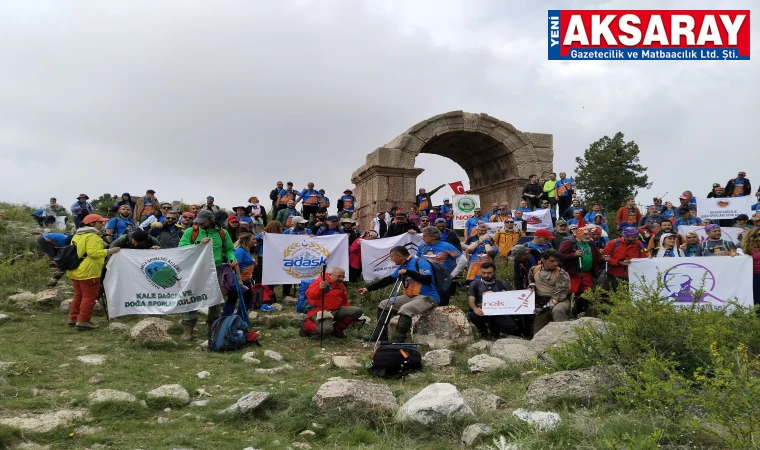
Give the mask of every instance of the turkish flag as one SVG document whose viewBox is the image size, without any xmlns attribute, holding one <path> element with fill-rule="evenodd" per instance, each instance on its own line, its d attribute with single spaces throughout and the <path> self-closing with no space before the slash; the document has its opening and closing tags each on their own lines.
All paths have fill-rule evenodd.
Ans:
<svg viewBox="0 0 760 450">
<path fill-rule="evenodd" d="M 459 181 L 455 182 L 449 183 L 449 185 L 456 195 L 457 194 L 465 194 L 465 190 L 462 181 Z"/>
</svg>

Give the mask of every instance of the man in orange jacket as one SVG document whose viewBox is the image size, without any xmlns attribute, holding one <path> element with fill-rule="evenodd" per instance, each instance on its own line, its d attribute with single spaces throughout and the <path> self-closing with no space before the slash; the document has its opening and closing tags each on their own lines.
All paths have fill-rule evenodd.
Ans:
<svg viewBox="0 0 760 450">
<path fill-rule="evenodd" d="M 633 227 L 628 227 L 622 230 L 623 237 L 614 240 L 607 243 L 604 249 L 604 259 L 608 264 L 607 272 L 610 285 L 613 290 L 617 290 L 620 279 L 628 282 L 628 268 L 633 258 L 644 258 L 648 257 L 648 251 L 639 240 L 639 231 Z"/>
<path fill-rule="evenodd" d="M 334 267 L 325 275 L 325 279 L 319 277 L 311 283 L 306 292 L 308 303 L 306 310 L 307 319 L 299 334 L 303 337 L 310 336 L 316 333 L 331 334 L 339 338 L 346 338 L 344 330 L 363 315 L 362 308 L 350 306 L 346 288 L 343 282 L 345 278 L 345 271 L 339 267 Z"/>
</svg>

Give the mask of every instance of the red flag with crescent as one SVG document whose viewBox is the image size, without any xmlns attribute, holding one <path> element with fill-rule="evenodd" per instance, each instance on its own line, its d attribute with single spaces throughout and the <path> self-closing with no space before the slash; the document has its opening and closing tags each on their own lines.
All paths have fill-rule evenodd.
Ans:
<svg viewBox="0 0 760 450">
<path fill-rule="evenodd" d="M 455 182 L 449 183 L 449 185 L 456 195 L 457 194 L 465 194 L 465 190 L 462 181 L 459 181 Z"/>
</svg>

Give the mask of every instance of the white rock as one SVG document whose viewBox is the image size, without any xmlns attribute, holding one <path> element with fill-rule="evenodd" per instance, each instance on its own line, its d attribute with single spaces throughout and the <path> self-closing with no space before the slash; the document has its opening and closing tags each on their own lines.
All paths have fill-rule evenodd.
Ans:
<svg viewBox="0 0 760 450">
<path fill-rule="evenodd" d="M 308 429 L 298 434 L 301 436 L 314 436 L 317 434 L 313 431 Z"/>
<path fill-rule="evenodd" d="M 91 365 L 101 365 L 106 361 L 107 355 L 91 354 L 87 355 L 78 356 L 76 359 L 84 364 Z"/>
<path fill-rule="evenodd" d="M 147 393 L 147 398 L 155 400 L 169 401 L 175 404 L 182 405 L 186 405 L 190 403 L 190 396 L 186 389 L 184 389 L 180 384 L 172 384 L 170 385 L 164 385 L 152 390 Z"/>
<path fill-rule="evenodd" d="M 36 302 L 44 304 L 54 304 L 60 301 L 59 297 L 59 293 L 57 289 L 53 288 L 54 289 L 49 289 L 38 293 L 36 297 Z"/>
<path fill-rule="evenodd" d="M 93 384 L 97 384 L 101 383 L 104 379 L 101 373 L 96 373 L 89 379 L 89 383 Z"/>
<path fill-rule="evenodd" d="M 255 358 L 256 354 L 253 352 L 249 352 L 242 355 L 243 362 L 251 364 L 260 364 L 261 361 L 259 359 Z"/>
<path fill-rule="evenodd" d="M 36 442 L 26 441 L 28 442 L 23 442 L 16 445 L 11 450 L 50 450 L 50 445 L 45 445 L 34 443 Z"/>
<path fill-rule="evenodd" d="M 72 299 L 69 299 L 61 301 L 60 306 L 60 311 L 63 313 L 68 314 L 70 311 L 70 307 L 73 300 Z"/>
<path fill-rule="evenodd" d="M 282 304 L 278 303 L 276 303 L 271 306 L 276 310 L 274 311 L 281 311 L 283 308 Z"/>
<path fill-rule="evenodd" d="M 265 369 L 259 368 L 254 370 L 254 374 L 269 375 L 276 374 L 285 371 L 293 369 L 291 368 L 293 367 L 288 364 L 284 364 L 286 365 L 275 367 L 276 368 Z"/>
<path fill-rule="evenodd" d="M 249 319 L 250 322 L 255 321 L 258 316 L 258 312 L 256 311 L 251 311 L 248 313 Z"/>
<path fill-rule="evenodd" d="M 196 396 L 199 397 L 211 397 L 212 395 L 206 392 L 206 390 L 202 388 L 197 388 L 195 392 Z"/>
<path fill-rule="evenodd" d="M 432 348 L 447 348 L 454 345 L 461 344 L 469 344 L 473 341 L 471 326 L 461 309 L 452 305 L 432 308 L 418 317 L 417 322 L 413 321 L 413 341 L 426 343 Z"/>
<path fill-rule="evenodd" d="M 556 428 L 562 421 L 560 415 L 554 412 L 532 411 L 526 410 L 521 408 L 513 411 L 513 415 L 519 419 L 537 427 L 542 430 L 550 430 Z"/>
<path fill-rule="evenodd" d="M 5 314 L 0 314 L 0 322 L 3 322 L 8 321 L 12 318 L 9 315 Z"/>
<path fill-rule="evenodd" d="M 395 411 L 398 406 L 394 395 L 386 385 L 369 383 L 364 381 L 338 378 L 330 380 L 322 384 L 312 399 L 321 409 L 325 409 L 373 411 L 382 410 Z"/>
<path fill-rule="evenodd" d="M 164 412 L 169 413 L 173 410 L 172 409 L 168 407 L 164 409 Z"/>
<path fill-rule="evenodd" d="M 37 297 L 36 295 L 28 291 L 26 291 L 7 297 L 7 300 L 10 302 L 20 303 L 31 302 L 36 301 Z"/>
<path fill-rule="evenodd" d="M 171 326 L 171 322 L 167 320 L 154 318 L 146 318 L 137 323 L 136 325 L 131 328 L 130 333 L 131 338 L 141 344 L 177 344 L 167 333 L 168 328 Z"/>
<path fill-rule="evenodd" d="M 438 367 L 442 367 L 449 366 L 452 362 L 452 358 L 454 353 L 452 350 L 444 349 L 441 349 L 428 352 L 423 356 L 423 362 L 428 365 Z"/>
<path fill-rule="evenodd" d="M 130 330 L 130 328 L 128 324 L 117 322 L 110 322 L 108 326 L 108 330 L 114 332 L 122 333 L 131 331 Z"/>
<path fill-rule="evenodd" d="M 88 395 L 88 397 L 90 404 L 95 404 L 103 402 L 132 403 L 136 401 L 135 396 L 126 392 L 110 389 L 100 389 Z"/>
<path fill-rule="evenodd" d="M 76 420 L 81 420 L 87 418 L 89 414 L 87 410 L 80 409 L 74 410 L 62 410 L 37 414 L 23 414 L 16 417 L 4 418 L 0 419 L 0 424 L 26 432 L 35 433 L 45 433 L 65 425 L 70 422 Z"/>
<path fill-rule="evenodd" d="M 468 347 L 469 349 L 479 351 L 489 351 L 491 348 L 494 342 L 483 340 L 476 342 Z"/>
<path fill-rule="evenodd" d="M 491 427 L 485 424 L 474 424 L 467 427 L 463 432 L 460 442 L 468 446 L 472 446 L 476 444 L 479 440 L 489 435 L 492 431 Z"/>
<path fill-rule="evenodd" d="M 557 400 L 567 400 L 583 404 L 589 402 L 603 393 L 616 387 L 618 380 L 614 377 L 612 368 L 593 367 L 586 369 L 562 371 L 541 376 L 532 381 L 528 386 L 526 393 L 527 404 L 534 407 L 539 405 Z"/>
<path fill-rule="evenodd" d="M 282 355 L 277 352 L 270 350 L 265 350 L 264 352 L 264 356 L 273 360 L 278 361 L 282 361 L 283 359 Z"/>
<path fill-rule="evenodd" d="M 480 354 L 472 357 L 468 361 L 468 365 L 470 372 L 474 373 L 485 372 L 495 370 L 500 368 L 506 365 L 504 361 L 498 358 L 484 354 Z"/>
<path fill-rule="evenodd" d="M 197 310 L 197 313 L 202 314 L 200 315 L 208 316 L 209 310 L 209 308 L 201 308 Z"/>
<path fill-rule="evenodd" d="M 506 403 L 502 398 L 479 389 L 470 388 L 472 389 L 467 389 L 462 392 L 462 396 L 466 404 L 474 411 L 493 411 L 505 408 Z"/>
<path fill-rule="evenodd" d="M 253 411 L 256 409 L 268 399 L 270 395 L 268 392 L 250 392 L 250 393 L 240 398 L 236 403 L 218 413 L 222 414 L 245 414 Z"/>
<path fill-rule="evenodd" d="M 466 419 L 475 418 L 474 414 L 464 400 L 455 386 L 447 383 L 435 383 L 428 386 L 406 402 L 396 413 L 396 420 L 401 423 L 414 422 L 429 426 L 446 419 Z"/>
<path fill-rule="evenodd" d="M 164 424 L 170 422 L 170 419 L 165 417 L 158 417 L 157 422 L 159 424 Z"/>
<path fill-rule="evenodd" d="M 210 376 L 211 374 L 210 372 L 206 371 L 202 371 L 196 374 L 199 379 L 204 379 Z"/>
<path fill-rule="evenodd" d="M 204 407 L 208 405 L 209 401 L 210 400 L 194 400 L 196 401 L 192 401 L 189 405 L 191 407 Z"/>
<path fill-rule="evenodd" d="M 557 322 L 551 322 L 539 331 L 533 338 L 530 343 L 533 348 L 539 355 L 543 355 L 550 348 L 557 347 L 569 342 L 577 340 L 576 328 L 585 327 L 593 328 L 602 333 L 606 331 L 606 324 L 600 319 L 589 317 L 584 317 L 575 321 Z"/>
<path fill-rule="evenodd" d="M 17 370 L 17 363 L 15 362 L 0 362 L 0 375 L 6 375 L 11 373 Z"/>
<path fill-rule="evenodd" d="M 538 352 L 531 346 L 530 342 L 518 339 L 498 339 L 493 345 L 490 350 L 490 354 L 511 364 L 524 364 L 538 357 Z"/>
<path fill-rule="evenodd" d="M 104 431 L 102 428 L 93 426 L 83 425 L 75 429 L 75 433 L 79 435 L 91 435 L 101 433 Z"/>
<path fill-rule="evenodd" d="M 338 368 L 343 369 L 347 369 L 358 368 L 362 365 L 356 361 L 353 356 L 342 356 L 336 355 L 332 357 L 332 363 Z"/>
<path fill-rule="evenodd" d="M 365 315 L 362 315 L 358 320 L 359 322 L 363 322 L 366 324 L 370 324 L 372 321 L 373 320 L 369 317 Z"/>
</svg>

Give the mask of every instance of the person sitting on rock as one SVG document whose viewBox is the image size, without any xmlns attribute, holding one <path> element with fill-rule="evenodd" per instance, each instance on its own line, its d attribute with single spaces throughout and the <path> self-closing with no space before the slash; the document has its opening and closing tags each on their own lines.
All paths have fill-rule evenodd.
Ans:
<svg viewBox="0 0 760 450">
<path fill-rule="evenodd" d="M 339 338 L 346 338 L 345 329 L 362 316 L 363 312 L 361 308 L 350 305 L 346 288 L 343 282 L 345 278 L 345 271 L 339 267 L 333 267 L 325 275 L 325 279 L 320 276 L 310 284 L 306 292 L 308 303 L 306 310 L 306 319 L 300 331 L 301 336 L 306 337 L 315 334 L 325 335 L 330 334 Z"/>
<path fill-rule="evenodd" d="M 412 318 L 436 307 L 440 301 L 440 297 L 434 285 L 434 281 L 432 267 L 427 260 L 411 255 L 405 246 L 397 246 L 390 250 L 390 259 L 398 266 L 392 274 L 375 282 L 364 288 L 357 290 L 359 295 L 393 285 L 397 279 L 401 280 L 404 295 L 398 296 L 394 301 L 390 299 L 382 301 L 378 306 L 378 323 L 384 323 L 388 314 L 392 316 L 398 314 L 399 318 L 393 342 L 403 343 L 412 326 Z M 377 326 L 372 335 L 362 338 L 367 341 L 388 341 L 388 327 Z M 387 305 L 390 311 L 384 311 Z M 392 308 L 387 304 L 392 301 Z M 382 334 L 377 334 L 382 327 Z"/>
<path fill-rule="evenodd" d="M 501 315 L 491 316 L 486 316 L 481 308 L 484 294 L 490 292 L 500 292 L 513 290 L 507 281 L 496 279 L 495 266 L 493 262 L 486 262 L 481 265 L 481 278 L 470 283 L 468 287 L 468 303 L 469 309 L 468 318 L 476 327 L 480 335 L 480 339 L 491 339 L 495 340 L 500 338 L 502 333 L 518 336 L 521 335 L 522 316 Z"/>
<path fill-rule="evenodd" d="M 417 256 L 426 260 L 443 264 L 447 271 L 449 272 L 452 279 L 456 278 L 467 266 L 467 258 L 458 250 L 450 244 L 441 240 L 441 233 L 439 228 L 429 226 L 422 229 L 422 235 L 423 243 L 418 247 Z M 441 298 L 438 306 L 447 306 L 451 297 L 455 292 L 456 285 L 453 282 L 448 292 L 440 293 Z"/>
<path fill-rule="evenodd" d="M 558 266 L 562 255 L 557 251 L 550 249 L 543 252 L 541 258 L 541 263 L 531 268 L 528 274 L 529 282 L 529 288 L 535 292 L 535 306 L 532 336 L 537 333 L 550 322 L 563 322 L 569 320 L 570 302 L 568 297 L 570 285 L 570 278 L 567 272 Z"/>
</svg>

